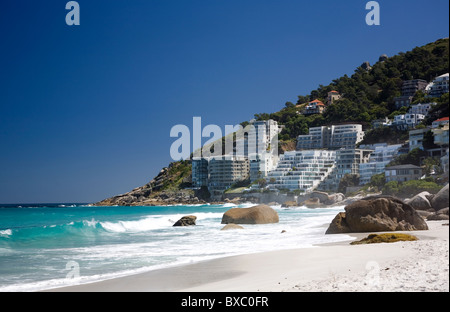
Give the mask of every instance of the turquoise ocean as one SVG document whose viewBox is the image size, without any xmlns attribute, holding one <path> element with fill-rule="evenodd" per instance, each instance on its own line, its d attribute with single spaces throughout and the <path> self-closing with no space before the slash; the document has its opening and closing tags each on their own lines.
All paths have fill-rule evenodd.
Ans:
<svg viewBox="0 0 450 312">
<path fill-rule="evenodd" d="M 316 244 L 336 242 L 348 239 L 348 235 L 325 235 L 326 227 L 338 212 L 344 211 L 343 207 L 309 209 L 305 207 L 283 208 L 279 206 L 272 206 L 279 214 L 280 222 L 276 224 L 258 225 L 244 225 L 244 230 L 221 231 L 221 220 L 224 212 L 233 207 L 251 207 L 251 204 L 200 205 L 155 207 L 98 207 L 76 204 L 32 204 L 28 205 L 0 205 L 0 291 L 35 291 L 102 280 L 221 257 L 275 250 L 311 247 Z M 189 227 L 172 227 L 174 223 L 184 215 L 196 215 L 198 225 Z"/>
</svg>

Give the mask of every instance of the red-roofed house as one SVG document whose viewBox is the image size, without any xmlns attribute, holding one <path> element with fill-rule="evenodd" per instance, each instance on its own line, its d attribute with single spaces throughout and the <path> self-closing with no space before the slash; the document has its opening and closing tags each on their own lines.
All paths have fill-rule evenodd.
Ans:
<svg viewBox="0 0 450 312">
<path fill-rule="evenodd" d="M 448 125 L 449 123 L 449 117 L 444 117 L 442 118 L 441 118 L 437 120 L 433 121 L 432 126 L 432 128 L 437 128 L 442 125 L 442 126 L 444 125 Z"/>
<path fill-rule="evenodd" d="M 316 100 L 309 102 L 309 103 L 306 107 L 303 113 L 305 115 L 317 114 L 321 114 L 323 113 L 325 109 L 325 105 L 320 100 L 316 99 Z"/>
</svg>

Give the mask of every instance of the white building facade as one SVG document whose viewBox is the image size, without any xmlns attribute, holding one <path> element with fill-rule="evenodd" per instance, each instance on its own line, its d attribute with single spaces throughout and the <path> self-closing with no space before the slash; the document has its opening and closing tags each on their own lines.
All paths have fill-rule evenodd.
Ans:
<svg viewBox="0 0 450 312">
<path fill-rule="evenodd" d="M 306 150 L 302 151 L 291 151 L 281 155 L 277 167 L 269 173 L 267 178 L 269 188 L 276 189 L 281 189 L 298 190 L 305 193 L 312 192 L 328 175 L 333 170 L 336 157 L 336 153 L 334 151 L 322 150 Z"/>
<path fill-rule="evenodd" d="M 297 150 L 317 149 L 326 148 L 334 149 L 345 148 L 355 148 L 356 144 L 363 140 L 364 136 L 364 132 L 362 130 L 362 125 L 358 124 L 349 124 L 345 125 L 335 125 L 309 128 L 309 135 L 301 135 L 297 137 Z"/>
<path fill-rule="evenodd" d="M 369 183 L 372 176 L 378 174 L 384 173 L 386 165 L 387 165 L 396 157 L 397 157 L 402 146 L 401 144 L 393 145 L 387 145 L 385 142 L 380 144 L 376 144 L 369 146 L 364 146 L 364 148 L 373 149 L 373 152 L 370 154 L 368 162 L 359 164 L 360 185 L 363 185 Z"/>
</svg>

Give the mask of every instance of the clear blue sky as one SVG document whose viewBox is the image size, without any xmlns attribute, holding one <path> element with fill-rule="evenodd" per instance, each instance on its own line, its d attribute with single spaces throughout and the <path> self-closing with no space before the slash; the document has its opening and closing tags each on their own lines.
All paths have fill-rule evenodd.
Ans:
<svg viewBox="0 0 450 312">
<path fill-rule="evenodd" d="M 255 113 L 279 111 L 287 100 L 295 102 L 298 95 L 304 94 L 345 74 L 351 75 L 356 67 L 365 61 L 376 62 L 381 54 L 393 55 L 448 36 L 449 18 L 449 4 L 447 0 L 380 0 L 381 26 L 366 26 L 366 1 L 356 0 L 337 1 L 263 0 L 142 0 L 120 1 L 80 0 L 81 26 L 66 26 L 66 0 L 3 0 L 0 4 L 0 203 L 63 202 L 93 202 L 128 191 L 149 181 L 165 166 L 170 163 L 170 146 L 175 140 L 169 136 L 171 127 L 177 124 L 191 125 L 193 116 L 201 116 L 204 124 L 233 125 L 252 118 Z"/>
</svg>

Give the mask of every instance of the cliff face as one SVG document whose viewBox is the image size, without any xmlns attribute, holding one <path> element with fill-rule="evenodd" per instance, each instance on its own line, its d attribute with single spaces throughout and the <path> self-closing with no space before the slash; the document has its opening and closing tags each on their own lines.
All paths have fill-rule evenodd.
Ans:
<svg viewBox="0 0 450 312">
<path fill-rule="evenodd" d="M 191 164 L 188 160 L 171 163 L 168 167 L 163 168 L 155 178 L 145 185 L 134 189 L 127 193 L 111 197 L 94 204 L 97 206 L 112 206 L 116 205 L 123 206 L 153 206 L 160 205 L 183 204 L 202 203 L 203 201 L 198 199 L 198 194 L 192 190 L 182 188 L 190 186 L 191 182 Z"/>
</svg>

